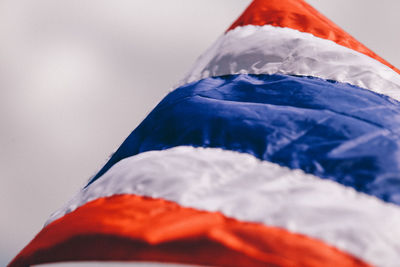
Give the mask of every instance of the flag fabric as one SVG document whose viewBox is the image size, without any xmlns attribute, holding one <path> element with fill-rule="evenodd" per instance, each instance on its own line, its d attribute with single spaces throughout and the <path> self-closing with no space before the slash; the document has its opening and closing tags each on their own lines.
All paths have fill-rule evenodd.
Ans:
<svg viewBox="0 0 400 267">
<path fill-rule="evenodd" d="M 233 24 L 199 59 L 177 87 L 167 95 L 128 137 L 105 165 L 76 196 L 52 215 L 41 232 L 16 256 L 9 266 L 23 266 L 47 262 L 95 260 L 116 261 L 154 261 L 187 263 L 219 266 L 398 266 L 400 251 L 400 71 L 357 41 L 302 0 L 255 0 Z"/>
</svg>

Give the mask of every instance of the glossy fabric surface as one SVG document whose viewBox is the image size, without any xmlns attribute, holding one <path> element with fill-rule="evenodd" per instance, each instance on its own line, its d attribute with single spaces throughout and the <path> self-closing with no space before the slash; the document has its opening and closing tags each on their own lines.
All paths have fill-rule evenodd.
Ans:
<svg viewBox="0 0 400 267">
<path fill-rule="evenodd" d="M 96 180 L 115 163 L 124 158 L 149 150 L 160 150 L 181 145 L 187 145 L 205 147 L 217 147 L 251 154 L 260 159 L 271 161 L 292 168 L 298 168 L 321 177 L 330 179 L 390 202 L 400 204 L 400 158 L 398 157 L 400 142 L 398 134 L 400 119 L 400 104 L 387 97 L 349 85 L 312 78 L 277 75 L 234 75 L 222 77 L 210 78 L 180 88 L 170 93 L 149 115 L 125 141 L 102 169 L 91 181 Z"/>
<path fill-rule="evenodd" d="M 364 267 L 369 265 L 358 259 L 314 239 L 302 235 L 294 234 L 282 229 L 256 224 L 242 222 L 228 218 L 218 213 L 206 212 L 185 208 L 173 203 L 160 199 L 153 199 L 132 195 L 120 195 L 107 198 L 100 198 L 85 205 L 75 211 L 52 223 L 39 233 L 35 238 L 17 257 L 9 267 L 25 266 L 48 262 L 75 260 L 140 260 L 168 262 L 176 262 L 220 266 L 240 267 L 245 266 L 318 266 L 323 262 L 325 266 L 359 266 Z"/>
<path fill-rule="evenodd" d="M 248 25 L 235 28 L 219 38 L 196 62 L 193 67 L 179 84 L 183 85 L 209 77 L 236 74 L 280 74 L 317 77 L 327 80 L 333 80 L 353 85 L 392 97 L 393 99 L 400 100 L 400 75 L 385 65 L 363 54 L 339 45 L 329 40 L 318 38 L 310 34 L 287 28 L 274 27 L 269 25 L 259 26 Z"/>
<path fill-rule="evenodd" d="M 254 0 L 245 11 L 231 26 L 228 31 L 240 26 L 249 25 L 269 25 L 281 27 L 285 27 L 313 34 L 314 36 L 333 41 L 340 45 L 344 46 L 364 54 L 377 60 L 400 73 L 398 69 L 380 57 L 343 30 L 312 7 L 303 0 Z"/>
<path fill-rule="evenodd" d="M 219 212 L 225 216 L 245 222 L 251 222 L 276 227 L 317 239 L 377 266 L 392 266 L 397 264 L 400 253 L 400 218 L 400 206 L 384 202 L 374 197 L 361 193 L 332 181 L 307 174 L 300 170 L 292 170 L 267 161 L 261 161 L 249 154 L 214 148 L 196 148 L 189 146 L 180 146 L 165 150 L 144 152 L 120 161 L 116 164 L 101 177 L 85 189 L 81 191 L 64 206 L 51 216 L 49 223 L 70 213 L 94 199 L 124 194 L 138 195 L 172 201 L 182 207 L 191 208 L 211 212 Z"/>
</svg>

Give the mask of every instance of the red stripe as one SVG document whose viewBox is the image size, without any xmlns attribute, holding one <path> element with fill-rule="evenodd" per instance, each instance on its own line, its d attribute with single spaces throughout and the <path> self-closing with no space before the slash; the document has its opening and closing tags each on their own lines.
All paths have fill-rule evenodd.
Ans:
<svg viewBox="0 0 400 267">
<path fill-rule="evenodd" d="M 373 52 L 320 13 L 303 0 L 254 0 L 244 12 L 231 26 L 228 31 L 238 26 L 251 25 L 271 25 L 281 27 L 286 27 L 313 34 L 315 36 L 333 41 L 340 45 L 344 46 L 369 56 L 377 60 L 391 68 L 400 74 L 400 70 L 396 68 Z"/>
<path fill-rule="evenodd" d="M 96 199 L 48 225 L 13 260 L 10 266 L 23 266 L 48 262 L 98 260 L 138 260 L 185 263 L 220 266 L 322 266 L 370 266 L 365 263 L 320 241 L 298 234 L 294 234 L 279 228 L 266 226 L 261 224 L 247 223 L 228 218 L 216 212 L 205 212 L 183 207 L 171 202 L 132 195 L 119 195 L 111 197 Z"/>
</svg>

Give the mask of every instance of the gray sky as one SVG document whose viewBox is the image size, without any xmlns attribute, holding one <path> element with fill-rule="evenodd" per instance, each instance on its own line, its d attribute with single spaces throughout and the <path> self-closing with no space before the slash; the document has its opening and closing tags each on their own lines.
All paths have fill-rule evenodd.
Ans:
<svg viewBox="0 0 400 267">
<path fill-rule="evenodd" d="M 57 0 L 0 0 L 0 178 L 0 266 L 4 266 L 38 232 L 49 215 L 69 199 L 105 162 L 107 158 L 189 68 L 195 60 L 240 14 L 250 1 L 246 0 L 134 0 Z M 396 66 L 400 68 L 400 21 L 397 16 L 400 6 L 400 0 L 308 0 L 311 4 L 370 48 Z"/>
</svg>

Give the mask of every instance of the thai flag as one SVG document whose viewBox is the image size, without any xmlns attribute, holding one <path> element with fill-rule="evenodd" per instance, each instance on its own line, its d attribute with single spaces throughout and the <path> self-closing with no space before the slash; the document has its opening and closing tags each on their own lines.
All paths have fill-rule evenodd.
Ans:
<svg viewBox="0 0 400 267">
<path fill-rule="evenodd" d="M 72 260 L 159 261 L 224 266 L 399 266 L 400 248 L 400 71 L 381 58 L 301 0 L 255 0 L 230 28 L 202 55 L 184 78 L 128 137 L 105 165 L 76 196 L 51 216 L 43 230 L 16 257 L 9 266 L 16 266 Z"/>
</svg>

